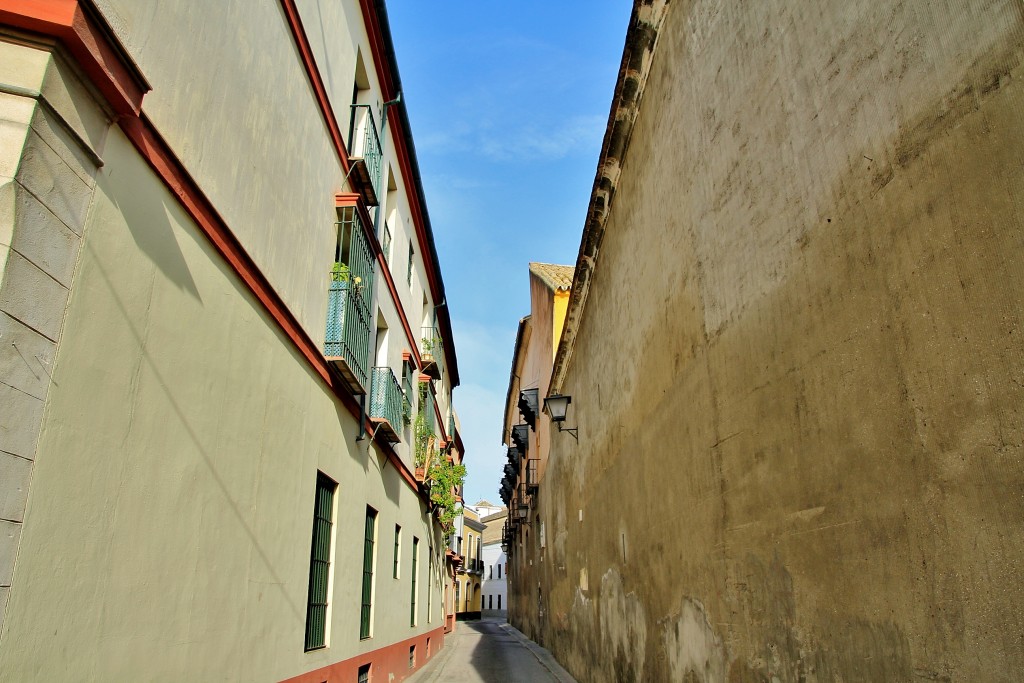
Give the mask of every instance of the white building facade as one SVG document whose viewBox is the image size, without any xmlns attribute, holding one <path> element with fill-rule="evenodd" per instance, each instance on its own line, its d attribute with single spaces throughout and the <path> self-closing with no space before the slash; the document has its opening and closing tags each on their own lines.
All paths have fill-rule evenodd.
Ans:
<svg viewBox="0 0 1024 683">
<path fill-rule="evenodd" d="M 487 617 L 507 618 L 508 600 L 507 577 L 507 557 L 502 545 L 502 531 L 507 518 L 507 511 L 499 508 L 498 511 L 486 516 L 481 519 L 485 526 L 482 549 L 483 576 L 482 587 L 482 616 Z"/>
</svg>

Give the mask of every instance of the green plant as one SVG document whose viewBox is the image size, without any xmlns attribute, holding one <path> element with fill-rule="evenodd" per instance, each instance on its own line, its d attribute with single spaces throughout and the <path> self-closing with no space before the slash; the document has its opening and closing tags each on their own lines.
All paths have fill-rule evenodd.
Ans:
<svg viewBox="0 0 1024 683">
<path fill-rule="evenodd" d="M 423 354 L 432 354 L 434 348 L 435 342 L 434 338 L 428 337 L 424 337 L 421 339 L 422 349 Z"/>
<path fill-rule="evenodd" d="M 443 456 L 432 463 L 426 479 L 430 482 L 430 501 L 436 506 L 438 518 L 445 533 L 446 542 L 450 539 L 453 532 L 454 522 L 460 511 L 460 506 L 457 497 L 457 492 L 461 490 L 466 474 L 466 467 L 461 464 L 456 464 Z"/>
<path fill-rule="evenodd" d="M 426 466 L 427 455 L 432 443 L 434 435 L 432 425 L 428 424 L 426 411 L 430 408 L 427 401 L 428 386 L 426 382 L 420 382 L 418 387 L 419 401 L 419 408 L 414 423 L 414 463 L 417 468 Z"/>
<path fill-rule="evenodd" d="M 335 262 L 332 267 L 331 274 L 331 278 L 332 282 L 349 282 L 351 279 L 351 273 L 348 265 L 340 262 Z"/>
</svg>

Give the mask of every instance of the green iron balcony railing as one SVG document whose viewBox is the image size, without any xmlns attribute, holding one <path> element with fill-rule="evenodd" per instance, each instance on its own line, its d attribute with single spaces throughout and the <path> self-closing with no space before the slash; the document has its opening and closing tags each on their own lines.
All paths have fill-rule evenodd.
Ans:
<svg viewBox="0 0 1024 683">
<path fill-rule="evenodd" d="M 403 368 L 403 377 L 402 384 L 403 398 L 402 402 L 403 418 L 406 424 L 410 423 L 412 419 L 413 378 L 413 368 L 406 362 Z"/>
<path fill-rule="evenodd" d="M 400 434 L 402 428 L 404 395 L 397 379 L 390 367 L 373 367 L 371 373 L 371 387 L 369 407 L 369 414 L 379 430 L 383 432 L 390 442 L 394 443 L 401 440 Z"/>
<path fill-rule="evenodd" d="M 341 220 L 337 223 L 339 251 L 331 274 L 329 287 L 324 354 L 341 375 L 354 393 L 365 394 L 369 376 L 369 358 L 372 323 L 369 304 L 372 299 L 373 263 L 359 216 L 354 207 L 347 207 L 341 210 Z"/>
<path fill-rule="evenodd" d="M 367 361 L 370 333 L 369 314 L 361 297 L 353 283 L 344 281 L 332 281 L 329 290 L 327 324 L 324 353 L 327 358 L 340 372 L 355 393 L 364 394 L 367 381 Z"/>
<path fill-rule="evenodd" d="M 382 164 L 382 146 L 381 141 L 371 107 L 365 104 L 353 104 L 350 126 L 349 145 L 350 159 L 354 162 L 361 161 L 365 163 L 366 180 L 370 182 L 373 192 L 373 197 L 365 197 L 368 205 L 377 205 L 380 194 L 380 187 Z"/>
<path fill-rule="evenodd" d="M 436 434 L 436 423 L 435 398 L 432 391 L 428 388 L 425 394 L 425 399 L 420 409 L 423 411 L 425 425 L 430 434 Z"/>
</svg>

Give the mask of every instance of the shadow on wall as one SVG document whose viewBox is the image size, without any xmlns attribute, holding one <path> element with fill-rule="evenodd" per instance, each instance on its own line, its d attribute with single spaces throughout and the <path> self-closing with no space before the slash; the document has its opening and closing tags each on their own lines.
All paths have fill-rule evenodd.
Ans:
<svg viewBox="0 0 1024 683">
<path fill-rule="evenodd" d="M 109 196 L 124 218 L 134 241 L 139 247 L 170 281 L 202 303 L 201 297 L 183 254 L 176 240 L 168 214 L 167 198 L 157 201 L 150 199 L 153 195 L 148 174 L 119 173 L 110 171 L 108 189 Z"/>
</svg>

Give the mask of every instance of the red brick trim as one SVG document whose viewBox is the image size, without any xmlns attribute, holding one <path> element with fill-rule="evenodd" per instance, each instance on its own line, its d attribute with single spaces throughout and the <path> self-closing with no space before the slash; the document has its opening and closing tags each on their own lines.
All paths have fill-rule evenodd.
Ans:
<svg viewBox="0 0 1024 683">
<path fill-rule="evenodd" d="M 381 648 L 364 654 L 286 679 L 281 683 L 349 683 L 356 680 L 358 669 L 368 663 L 371 667 L 371 681 L 389 681 L 389 674 L 394 674 L 393 681 L 400 681 L 416 672 L 443 647 L 445 630 L 443 626 L 429 632 Z M 409 648 L 416 646 L 416 666 L 412 669 L 408 668 Z M 430 656 L 427 656 L 427 638 L 430 638 Z"/>
<path fill-rule="evenodd" d="M 317 345 L 309 337 L 176 156 L 141 110 L 142 98 L 149 87 L 131 63 L 109 29 L 99 24 L 99 19 L 78 0 L 0 0 L 0 25 L 31 32 L 58 40 L 80 65 L 93 84 L 119 114 L 118 123 L 126 136 L 212 244 L 309 364 L 357 420 L 362 416 L 359 404 L 333 372 Z M 418 494 L 425 497 L 425 489 L 416 480 L 413 474 L 389 444 L 377 443 L 405 482 Z M 367 418 L 364 426 L 372 434 L 373 423 Z"/>
</svg>

